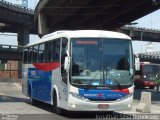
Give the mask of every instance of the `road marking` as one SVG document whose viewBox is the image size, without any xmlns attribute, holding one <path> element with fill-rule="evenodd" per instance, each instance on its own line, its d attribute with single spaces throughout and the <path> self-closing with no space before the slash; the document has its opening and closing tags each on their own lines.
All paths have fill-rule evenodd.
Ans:
<svg viewBox="0 0 160 120">
<path fill-rule="evenodd" d="M 17 87 L 22 88 L 21 86 L 16 83 L 15 84 Z"/>
</svg>

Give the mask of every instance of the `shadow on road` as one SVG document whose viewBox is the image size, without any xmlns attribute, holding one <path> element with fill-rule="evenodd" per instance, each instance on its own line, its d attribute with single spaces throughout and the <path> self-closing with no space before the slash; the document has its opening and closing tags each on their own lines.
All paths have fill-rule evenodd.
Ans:
<svg viewBox="0 0 160 120">
<path fill-rule="evenodd" d="M 51 112 L 53 111 L 53 109 L 52 105 L 46 103 L 40 102 L 42 101 L 37 101 L 33 104 L 32 105 L 29 99 L 27 102 L 26 100 L 26 103 L 35 107 L 42 109 L 46 111 Z"/>
<path fill-rule="evenodd" d="M 133 116 L 131 115 L 123 114 L 115 112 L 96 112 L 98 111 L 94 112 L 90 111 L 82 112 L 76 112 L 63 110 L 63 114 L 62 115 L 58 115 L 55 113 L 54 112 L 52 105 L 51 105 L 37 101 L 35 105 L 34 103 L 34 107 L 36 107 L 42 109 L 51 113 L 51 115 L 49 113 L 49 116 L 52 116 L 52 115 L 57 118 L 61 117 L 69 119 L 105 119 L 120 118 L 132 118 Z M 25 102 L 28 104 L 30 104 L 30 102 Z"/>
<path fill-rule="evenodd" d="M 4 95 L 0 95 L 0 102 L 27 102 L 28 100 L 29 99 L 18 97 L 16 97 Z"/>
<path fill-rule="evenodd" d="M 69 116 L 64 115 L 48 114 L 34 114 L 24 115 L 20 115 L 17 117 L 21 120 L 30 120 L 28 119 L 33 120 L 55 120 L 53 119 L 60 120 L 68 120 L 72 119 L 75 120 L 83 120 L 81 119 L 88 120 L 103 120 L 101 119 L 110 120 L 116 120 L 120 119 L 124 120 L 122 119 L 129 120 L 127 119 L 132 120 L 133 116 L 129 115 L 119 114 L 115 114 L 111 115 L 106 113 L 101 113 L 103 114 L 89 112 L 85 113 L 79 112 L 80 113 L 75 114 L 77 113 L 72 114 L 74 113 L 67 115 Z"/>
<path fill-rule="evenodd" d="M 133 116 L 131 115 L 123 114 L 115 112 L 111 113 L 113 112 L 92 112 L 88 111 L 86 112 L 68 112 L 68 114 L 64 114 L 63 116 L 70 119 L 77 119 L 75 118 L 79 119 L 77 118 L 82 119 L 90 118 L 95 119 L 111 119 L 126 118 L 133 118 Z"/>
</svg>

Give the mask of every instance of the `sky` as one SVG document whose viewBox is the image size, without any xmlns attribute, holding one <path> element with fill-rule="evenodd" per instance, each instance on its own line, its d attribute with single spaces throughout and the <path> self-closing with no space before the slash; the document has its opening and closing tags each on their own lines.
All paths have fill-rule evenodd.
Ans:
<svg viewBox="0 0 160 120">
<path fill-rule="evenodd" d="M 133 25 L 133 26 L 138 27 L 143 27 L 151 29 L 159 29 L 160 31 L 160 9 L 158 10 L 135 21 L 132 22 L 136 22 L 138 23 L 137 25 Z M 17 45 L 17 37 L 16 35 L 18 34 L 10 34 L 12 35 L 14 36 L 8 36 L 8 32 L 7 34 L 6 32 L 7 35 L 2 35 L 4 34 L 0 33 L 0 44 L 4 44 Z M 138 41 L 134 41 L 132 42 L 133 46 L 134 52 L 137 53 L 145 52 L 145 47 L 147 43 L 148 45 L 148 42 Z M 34 9 L 39 0 L 28 0 L 28 7 Z M 155 50 L 156 51 L 160 51 L 160 43 L 153 42 L 153 43 Z M 6 0 L 6 1 L 16 4 L 21 4 L 21 0 Z M 30 40 L 39 40 L 39 37 L 34 35 L 30 35 Z"/>
<path fill-rule="evenodd" d="M 160 31 L 160 21 L 159 23 L 160 19 L 160 9 L 156 11 L 137 20 L 136 21 L 132 21 L 138 23 L 138 24 L 132 26 L 139 27 L 143 27 L 151 29 L 159 29 Z M 140 53 L 145 52 L 146 43 L 147 45 L 148 43 L 149 42 L 134 41 L 136 42 L 132 42 L 134 51 L 137 53 Z M 156 42 L 153 42 L 153 43 L 155 50 L 156 51 L 160 51 L 160 43 Z M 142 49 L 141 47 L 142 44 Z"/>
</svg>

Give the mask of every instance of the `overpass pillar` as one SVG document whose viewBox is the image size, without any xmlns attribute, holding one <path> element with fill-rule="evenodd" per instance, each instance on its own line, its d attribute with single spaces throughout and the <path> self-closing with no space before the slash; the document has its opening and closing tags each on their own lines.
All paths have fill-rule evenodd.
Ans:
<svg viewBox="0 0 160 120">
<path fill-rule="evenodd" d="M 29 42 L 29 27 L 27 26 L 22 26 L 24 27 L 20 27 L 18 33 L 18 45 L 21 46 L 27 45 Z"/>
<path fill-rule="evenodd" d="M 29 42 L 29 27 L 27 26 L 22 26 L 20 27 L 19 28 L 18 35 L 17 40 L 18 38 L 18 46 L 24 46 L 28 44 Z M 22 61 L 18 61 L 18 78 L 21 79 L 22 77 Z M 22 48 L 18 48 L 22 50 L 24 49 Z"/>
</svg>

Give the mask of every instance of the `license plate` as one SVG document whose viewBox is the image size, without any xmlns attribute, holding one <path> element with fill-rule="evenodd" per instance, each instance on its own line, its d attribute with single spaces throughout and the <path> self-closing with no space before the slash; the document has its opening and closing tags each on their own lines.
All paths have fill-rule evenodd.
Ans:
<svg viewBox="0 0 160 120">
<path fill-rule="evenodd" d="M 103 108 L 109 108 L 109 105 L 107 104 L 98 104 L 98 108 L 102 109 Z"/>
</svg>

